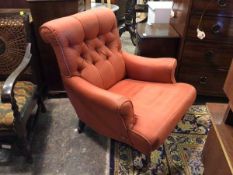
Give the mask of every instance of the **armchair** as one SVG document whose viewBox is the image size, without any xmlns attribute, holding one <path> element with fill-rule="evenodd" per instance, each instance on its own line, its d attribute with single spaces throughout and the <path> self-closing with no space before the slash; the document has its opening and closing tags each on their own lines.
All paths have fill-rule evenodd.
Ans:
<svg viewBox="0 0 233 175">
<path fill-rule="evenodd" d="M 30 37 L 28 29 L 29 21 L 28 15 L 21 16 L 16 13 L 8 13 L 0 13 L 0 98 L 0 144 L 1 148 L 11 149 L 15 144 L 20 149 L 22 153 L 28 161 L 32 161 L 30 150 L 30 135 L 35 123 L 35 118 L 30 115 L 37 102 L 38 104 L 37 114 L 42 108 L 45 109 L 38 90 L 38 86 L 33 82 L 32 71 L 29 67 L 32 59 Z"/>
<path fill-rule="evenodd" d="M 78 115 L 81 122 L 79 130 L 81 132 L 85 124 L 92 128 L 98 133 L 125 143 L 130 145 L 146 155 L 148 155 L 162 143 L 195 100 L 196 90 L 190 85 L 183 83 L 176 83 L 174 76 L 176 64 L 176 60 L 171 58 L 161 58 L 151 59 L 129 54 L 121 50 L 121 45 L 115 15 L 111 10 L 104 8 L 90 10 L 51 21 L 47 22 L 40 27 L 40 34 L 44 40 L 52 45 L 56 55 L 64 85 L 70 100 Z"/>
</svg>

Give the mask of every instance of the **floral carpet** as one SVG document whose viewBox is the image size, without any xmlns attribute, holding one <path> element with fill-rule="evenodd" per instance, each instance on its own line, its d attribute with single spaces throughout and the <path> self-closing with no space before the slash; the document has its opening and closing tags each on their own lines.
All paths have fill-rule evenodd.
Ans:
<svg viewBox="0 0 233 175">
<path fill-rule="evenodd" d="M 160 146 L 157 150 L 153 151 L 151 155 L 151 160 L 150 165 L 146 166 L 143 155 L 140 154 L 129 146 L 112 140 L 111 146 L 110 173 L 112 175 L 152 175 L 166 174 L 177 175 L 183 174 L 188 175 L 196 175 L 203 174 L 204 169 L 201 160 L 201 156 L 204 145 L 211 123 L 209 118 L 209 114 L 205 105 L 193 105 L 188 111 L 183 119 L 179 122 L 174 130 L 171 134 L 166 140 L 164 144 Z"/>
</svg>

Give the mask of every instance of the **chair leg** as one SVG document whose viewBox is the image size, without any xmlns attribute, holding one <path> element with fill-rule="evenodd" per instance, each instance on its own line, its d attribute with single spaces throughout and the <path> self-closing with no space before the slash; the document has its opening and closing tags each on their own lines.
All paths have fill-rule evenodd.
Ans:
<svg viewBox="0 0 233 175">
<path fill-rule="evenodd" d="M 40 98 L 39 96 L 38 101 L 38 106 L 40 107 L 40 111 L 43 113 L 45 113 L 47 110 L 44 104 L 44 102 L 41 96 Z"/>
<path fill-rule="evenodd" d="M 126 30 L 126 26 L 122 26 L 119 30 L 119 36 L 121 36 Z"/>
<path fill-rule="evenodd" d="M 136 33 L 133 27 L 134 26 L 131 26 L 128 31 L 129 31 L 130 35 L 130 38 L 134 46 L 135 46 L 137 42 Z"/>
<path fill-rule="evenodd" d="M 84 131 L 85 127 L 85 123 L 80 120 L 79 119 L 78 128 L 78 132 L 81 133 Z"/>
<path fill-rule="evenodd" d="M 29 134 L 28 137 L 29 140 L 32 136 L 32 134 L 35 128 L 36 124 L 38 121 L 38 117 L 40 113 L 40 112 L 44 113 L 46 112 L 46 108 L 43 101 L 41 97 L 40 97 L 37 99 L 37 103 L 38 107 L 35 115 L 30 117 L 27 124 L 27 133 Z"/>
<path fill-rule="evenodd" d="M 19 141 L 18 146 L 22 154 L 25 158 L 26 162 L 31 164 L 32 162 L 33 164 L 33 160 L 31 152 L 31 147 L 29 142 L 27 138 L 25 137 L 21 138 L 19 138 Z"/>
</svg>

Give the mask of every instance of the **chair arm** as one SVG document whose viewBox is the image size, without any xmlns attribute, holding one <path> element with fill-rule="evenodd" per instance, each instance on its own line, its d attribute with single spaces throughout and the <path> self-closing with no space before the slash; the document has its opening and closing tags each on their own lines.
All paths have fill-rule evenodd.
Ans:
<svg viewBox="0 0 233 175">
<path fill-rule="evenodd" d="M 79 77 L 75 76 L 74 77 L 68 78 L 63 78 L 64 85 L 70 98 L 72 103 L 72 97 L 81 101 L 82 105 L 86 105 L 87 110 L 93 114 L 97 115 L 98 116 L 100 121 L 102 117 L 103 118 L 107 118 L 116 117 L 118 121 L 120 120 L 124 122 L 124 125 L 128 128 L 132 128 L 135 122 L 135 120 L 133 106 L 132 102 L 127 98 L 123 96 L 110 92 L 106 90 L 93 85 L 87 81 Z M 76 107 L 80 110 L 82 110 L 80 106 Z M 103 112 L 107 111 L 107 115 Z M 103 114 L 98 115 L 98 114 L 102 112 Z M 73 104 L 75 108 L 76 108 L 74 104 Z"/>
<path fill-rule="evenodd" d="M 170 83 L 174 83 L 176 82 L 175 77 L 175 69 L 177 64 L 176 59 L 172 58 L 147 58 L 130 54 L 125 52 L 123 52 L 123 57 L 125 61 L 127 76 L 130 78 L 138 80 L 156 82 Z"/>
<path fill-rule="evenodd" d="M 15 83 L 16 83 L 17 79 L 22 72 L 27 68 L 29 64 L 31 59 L 31 55 L 30 51 L 31 47 L 31 43 L 28 43 L 27 45 L 25 54 L 23 59 L 19 66 L 10 74 L 4 83 L 3 88 L 1 94 L 1 101 L 4 103 L 13 103 L 14 100 L 15 102 L 14 95 L 14 91 L 13 91 Z"/>
</svg>

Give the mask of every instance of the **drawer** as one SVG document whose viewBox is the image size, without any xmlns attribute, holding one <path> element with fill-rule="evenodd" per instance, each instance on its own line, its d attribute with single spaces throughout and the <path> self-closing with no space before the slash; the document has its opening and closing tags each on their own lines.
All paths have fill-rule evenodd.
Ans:
<svg viewBox="0 0 233 175">
<path fill-rule="evenodd" d="M 192 11 L 192 13 L 199 13 L 199 14 L 203 12 L 206 8 L 208 9 L 207 10 L 205 14 L 209 15 L 224 16 L 232 16 L 233 18 L 233 1 L 231 0 L 213 0 L 215 1 L 209 0 L 193 0 Z M 207 8 L 207 6 L 210 1 L 212 1 L 208 8 Z"/>
<path fill-rule="evenodd" d="M 231 63 L 231 61 L 233 57 L 233 45 L 229 45 L 216 43 L 209 43 L 198 41 L 187 41 L 184 46 L 182 60 L 182 64 L 189 66 L 202 67 L 206 69 L 215 70 L 226 71 L 228 70 Z"/>
<path fill-rule="evenodd" d="M 178 81 L 181 82 L 185 82 L 191 84 L 196 88 L 199 95 L 203 95 L 220 96 L 224 96 L 223 89 L 223 87 L 227 73 L 226 71 L 218 71 L 214 70 L 212 71 L 206 70 L 202 68 L 198 67 L 190 67 L 186 66 L 183 64 L 180 68 L 178 75 Z"/>
<path fill-rule="evenodd" d="M 158 57 L 173 57 L 177 58 L 178 49 L 179 43 L 179 39 L 177 38 L 144 38 L 140 39 L 137 35 L 136 52 L 136 54 L 142 56 L 155 58 Z"/>
<path fill-rule="evenodd" d="M 204 16 L 201 24 L 200 27 L 201 30 L 204 30 L 206 37 L 201 41 L 205 41 L 212 40 L 222 42 L 233 43 L 233 18 L 220 17 L 208 16 Z M 197 27 L 199 22 L 200 16 L 196 15 L 192 15 L 190 21 L 187 34 L 187 37 L 199 40 L 196 36 L 197 36 Z"/>
</svg>

